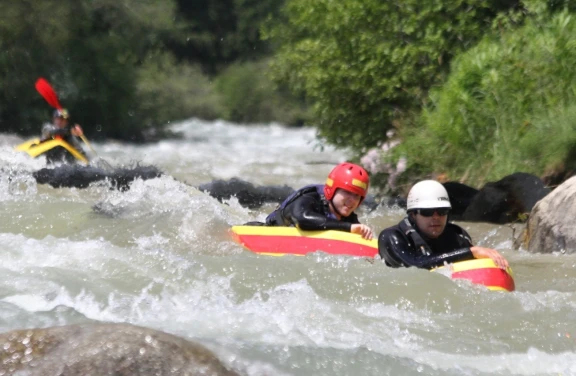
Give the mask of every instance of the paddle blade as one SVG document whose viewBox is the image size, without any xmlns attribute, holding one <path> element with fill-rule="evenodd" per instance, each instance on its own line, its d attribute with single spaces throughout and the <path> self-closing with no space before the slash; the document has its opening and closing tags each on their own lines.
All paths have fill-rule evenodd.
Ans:
<svg viewBox="0 0 576 376">
<path fill-rule="evenodd" d="M 48 82 L 43 78 L 39 78 L 35 84 L 36 89 L 43 98 L 53 107 L 57 109 L 61 109 L 62 107 L 54 90 Z"/>
</svg>

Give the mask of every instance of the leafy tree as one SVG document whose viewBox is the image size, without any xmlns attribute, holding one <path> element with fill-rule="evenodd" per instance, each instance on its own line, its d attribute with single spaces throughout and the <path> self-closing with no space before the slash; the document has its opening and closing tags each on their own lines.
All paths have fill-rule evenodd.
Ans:
<svg viewBox="0 0 576 376">
<path fill-rule="evenodd" d="M 407 0 L 402 2 L 387 0 L 315 0 L 288 0 L 282 11 L 283 22 L 273 21 L 265 28 L 265 37 L 280 45 L 274 63 L 274 77 L 277 81 L 288 84 L 295 92 L 304 94 L 313 105 L 315 122 L 323 138 L 340 147 L 352 147 L 358 150 L 376 145 L 385 138 L 386 131 L 409 122 L 427 100 L 427 92 L 431 87 L 444 81 L 452 58 L 471 47 L 491 30 L 492 22 L 499 18 L 507 24 L 521 22 L 523 15 L 520 1 L 479 0 Z M 511 12 L 509 17 L 500 16 L 501 12 Z"/>
<path fill-rule="evenodd" d="M 175 119 L 198 117 L 205 119 L 214 119 L 222 116 L 221 100 L 218 94 L 214 89 L 212 81 L 202 73 L 199 66 L 176 62 L 174 57 L 167 52 L 156 54 L 150 54 L 138 71 L 137 86 L 137 95 L 139 100 L 140 110 L 143 114 L 145 124 L 154 135 L 163 136 L 154 125 L 168 123 Z"/>
<path fill-rule="evenodd" d="M 16 2 L 0 2 L 0 9 L 0 65 L 0 125 L 3 131 L 24 131 L 29 129 L 30 123 L 34 123 L 35 129 L 46 112 L 41 110 L 44 101 L 34 90 L 34 83 L 37 77 L 45 72 L 47 67 L 51 67 L 56 70 L 65 68 L 66 62 L 58 53 L 66 48 L 69 32 L 66 24 L 60 21 L 71 18 L 71 12 L 69 7 L 59 6 L 59 1 L 51 0 L 36 2 L 23 0 Z M 45 17 L 48 13 L 52 17 Z"/>
<path fill-rule="evenodd" d="M 175 2 L 162 0 L 124 0 L 120 1 L 104 0 L 48 0 L 39 2 L 24 0 L 15 2 L 2 2 L 0 6 L 0 43 L 3 53 L 0 58 L 0 125 L 3 131 L 12 131 L 26 133 L 37 133 L 41 122 L 49 119 L 49 108 L 34 90 L 34 81 L 40 76 L 46 77 L 54 86 L 63 104 L 71 109 L 73 120 L 85 125 L 89 136 L 97 128 L 102 136 L 142 140 L 147 124 L 143 119 L 136 88 L 137 72 L 147 55 L 163 48 L 163 39 L 175 26 L 173 21 L 175 8 Z"/>
<path fill-rule="evenodd" d="M 263 21 L 278 12 L 284 0 L 198 0 L 194 1 L 178 0 L 179 18 L 185 26 L 181 26 L 178 33 L 170 39 L 170 45 L 178 57 L 201 64 L 207 73 L 213 75 L 219 72 L 229 65 L 239 60 L 259 59 L 271 53 L 267 43 L 261 40 L 259 30 Z"/>
<path fill-rule="evenodd" d="M 70 100 L 71 106 L 83 109 L 77 115 L 77 119 L 87 124 L 94 123 L 104 136 L 142 141 L 145 131 L 153 126 L 144 119 L 145 112 L 141 111 L 140 99 L 137 95 L 138 70 L 148 55 L 154 56 L 156 51 L 164 48 L 163 38 L 174 26 L 173 19 L 176 6 L 172 1 L 154 0 L 141 1 L 135 0 L 92 0 L 73 3 L 75 13 L 85 15 L 80 21 L 72 18 L 70 28 L 73 32 L 66 55 L 71 63 L 69 76 L 77 89 L 77 95 Z"/>
<path fill-rule="evenodd" d="M 202 0 L 193 2 L 178 0 L 51 0 L 40 1 L 23 0 L 0 2 L 0 46 L 3 52 L 0 56 L 0 130 L 38 135 L 41 122 L 49 120 L 51 109 L 34 90 L 34 81 L 41 76 L 47 78 L 55 88 L 63 104 L 71 110 L 72 121 L 82 124 L 89 137 L 110 137 L 138 141 L 146 140 L 149 135 L 161 136 L 160 128 L 172 120 L 193 116 L 213 118 L 228 114 L 230 118 L 252 121 L 267 119 L 285 122 L 297 122 L 301 112 L 299 102 L 278 91 L 272 83 L 247 66 L 259 83 L 240 81 L 229 73 L 220 82 L 229 82 L 232 88 L 221 90 L 226 101 L 224 106 L 220 103 L 223 97 L 213 90 L 213 77 L 208 78 L 204 72 L 214 75 L 235 62 L 259 61 L 270 52 L 267 42 L 261 41 L 259 28 L 263 20 L 278 11 L 283 2 L 275 0 Z M 266 98 L 263 103 L 247 106 L 236 98 L 246 99 Z M 246 95 L 244 84 L 255 89 L 252 96 Z M 261 63 L 249 62 L 260 69 L 265 68 Z M 171 55 L 176 52 L 178 60 Z"/>
<path fill-rule="evenodd" d="M 269 63 L 267 59 L 262 61 L 232 64 L 216 78 L 216 88 L 221 97 L 224 118 L 231 121 L 245 123 L 266 123 L 278 121 L 288 125 L 301 125 L 307 121 L 308 114 L 303 103 L 292 95 L 286 90 L 279 90 L 267 76 Z"/>
<path fill-rule="evenodd" d="M 444 86 L 433 91 L 431 105 L 420 120 L 424 127 L 405 135 L 405 142 L 398 150 L 407 155 L 413 171 L 446 172 L 450 178 L 463 180 L 478 186 L 488 180 L 495 180 L 519 170 L 540 175 L 556 169 L 576 169 L 576 125 L 573 120 L 576 115 L 576 68 L 572 62 L 576 60 L 576 20 L 571 13 L 565 11 L 551 16 L 546 12 L 530 20 L 520 29 L 504 33 L 500 38 L 487 38 L 454 61 L 450 77 Z"/>
</svg>

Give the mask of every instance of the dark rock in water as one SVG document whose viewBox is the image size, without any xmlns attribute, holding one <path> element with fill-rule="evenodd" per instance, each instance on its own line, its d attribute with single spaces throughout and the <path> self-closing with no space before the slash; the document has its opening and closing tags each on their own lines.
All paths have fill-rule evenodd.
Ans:
<svg viewBox="0 0 576 376">
<path fill-rule="evenodd" d="M 496 182 L 492 182 L 488 183 L 476 194 L 463 214 L 462 220 L 476 222 L 486 222 L 502 224 L 526 219 L 521 217 L 529 213 L 537 202 L 546 196 L 550 191 L 537 176 L 525 173 L 513 173 Z"/>
<path fill-rule="evenodd" d="M 474 188 L 458 182 L 447 182 L 442 184 L 447 191 L 450 201 L 452 207 L 450 215 L 450 219 L 455 220 L 461 220 L 464 213 L 473 200 L 476 195 L 479 191 Z"/>
<path fill-rule="evenodd" d="M 539 200 L 546 196 L 550 191 L 537 176 L 525 173 L 513 173 L 496 182 L 489 182 L 479 190 L 458 182 L 447 182 L 443 184 L 448 193 L 452 208 L 450 215 L 450 220 L 457 220 L 475 222 L 484 222 L 500 224 L 526 220 L 522 214 L 528 214 Z M 402 207 L 406 207 L 406 201 L 399 197 L 389 199 L 388 206 L 395 204 Z"/>
<path fill-rule="evenodd" d="M 237 198 L 241 206 L 252 209 L 256 209 L 260 207 L 265 203 L 275 203 L 280 204 L 291 194 L 296 190 L 287 186 L 255 186 L 251 183 L 237 178 L 233 178 L 227 181 L 223 180 L 216 180 L 206 184 L 200 185 L 198 189 L 221 201 L 230 199 L 232 196 Z M 362 203 L 370 210 L 375 209 L 379 204 L 373 196 L 368 195 Z"/>
<path fill-rule="evenodd" d="M 65 376 L 88 375 L 116 375 L 120 376 L 141 375 L 188 375 L 233 376 L 239 374 L 226 368 L 212 352 L 200 345 L 175 336 L 151 329 L 125 324 L 84 324 L 42 329 L 21 330 L 0 334 L 0 374 L 5 375 L 39 376 L 54 375 Z"/>
<path fill-rule="evenodd" d="M 84 166 L 76 164 L 64 164 L 54 168 L 44 168 L 32 173 L 38 184 L 48 184 L 56 188 L 65 187 L 86 188 L 92 183 L 105 180 L 110 182 L 111 186 L 122 191 L 128 190 L 131 182 L 138 178 L 145 180 L 155 178 L 161 176 L 162 172 L 155 166 L 143 166 L 137 165 L 130 168 L 115 168 L 111 170 L 107 170 L 92 166 Z"/>
<path fill-rule="evenodd" d="M 521 215 L 529 213 L 537 201 L 547 195 L 550 191 L 537 176 L 525 173 L 515 173 L 495 182 L 487 183 L 481 190 L 456 182 L 448 182 L 444 184 L 450 198 L 452 209 L 449 219 L 476 222 L 485 222 L 501 224 L 525 219 Z M 218 180 L 200 186 L 199 190 L 207 192 L 220 201 L 236 196 L 242 206 L 254 209 L 265 203 L 280 203 L 295 190 L 287 186 L 269 186 L 257 187 L 250 183 L 233 177 L 230 181 Z M 406 208 L 406 200 L 401 197 L 391 197 L 387 203 L 388 207 L 397 206 Z M 380 202 L 370 195 L 362 202 L 369 210 L 373 210 Z"/>
<path fill-rule="evenodd" d="M 198 189 L 208 193 L 213 197 L 221 201 L 226 200 L 236 196 L 241 206 L 253 209 L 259 208 L 265 203 L 280 203 L 287 197 L 294 192 L 293 188 L 286 186 L 265 186 L 257 187 L 250 183 L 237 178 L 233 178 L 227 181 L 223 180 L 216 180 L 206 184 L 200 185 Z"/>
</svg>

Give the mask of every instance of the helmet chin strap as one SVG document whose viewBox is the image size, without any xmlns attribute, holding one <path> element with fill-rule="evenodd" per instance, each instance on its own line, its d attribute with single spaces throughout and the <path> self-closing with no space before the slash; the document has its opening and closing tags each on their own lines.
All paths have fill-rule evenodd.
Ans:
<svg viewBox="0 0 576 376">
<path fill-rule="evenodd" d="M 341 214 L 333 203 L 333 199 L 329 201 L 329 203 L 330 207 L 334 210 L 335 214 L 336 214 L 341 218 L 342 218 L 345 216 Z"/>
</svg>

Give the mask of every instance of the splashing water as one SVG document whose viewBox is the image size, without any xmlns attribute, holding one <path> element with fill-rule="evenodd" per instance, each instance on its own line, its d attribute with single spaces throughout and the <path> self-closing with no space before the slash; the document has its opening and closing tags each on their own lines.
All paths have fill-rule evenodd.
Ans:
<svg viewBox="0 0 576 376">
<path fill-rule="evenodd" d="M 100 156 L 118 166 L 137 162 L 158 167 L 165 174 L 150 180 L 136 179 L 125 193 L 97 183 L 85 189 L 55 188 L 35 182 L 33 172 L 45 167 L 45 161 L 14 152 L 13 145 L 23 141 L 13 136 L 0 135 L 0 204 L 4 215 L 0 227 L 0 276 L 0 327 L 1 331 L 96 321 L 132 323 L 162 330 L 204 343 L 228 363 L 250 375 L 571 375 L 576 374 L 576 296 L 576 257 L 567 255 L 534 255 L 512 250 L 510 227 L 484 224 L 463 224 L 478 244 L 500 249 L 511 262 L 518 291 L 511 293 L 495 293 L 463 281 L 454 281 L 441 274 L 411 269 L 389 269 L 381 262 L 319 254 L 302 257 L 270 257 L 252 254 L 233 243 L 228 233 L 229 226 L 264 218 L 274 205 L 252 210 L 242 207 L 235 198 L 221 203 L 195 187 L 213 180 L 237 177 L 257 185 L 288 185 L 294 188 L 323 181 L 333 165 L 347 159 L 346 153 L 317 145 L 313 129 L 289 129 L 278 126 L 241 126 L 227 123 L 192 120 L 176 125 L 185 138 L 138 146 L 118 143 L 94 144 Z M 360 213 L 360 218 L 377 232 L 401 220 L 402 210 L 382 207 L 370 213 Z"/>
</svg>

